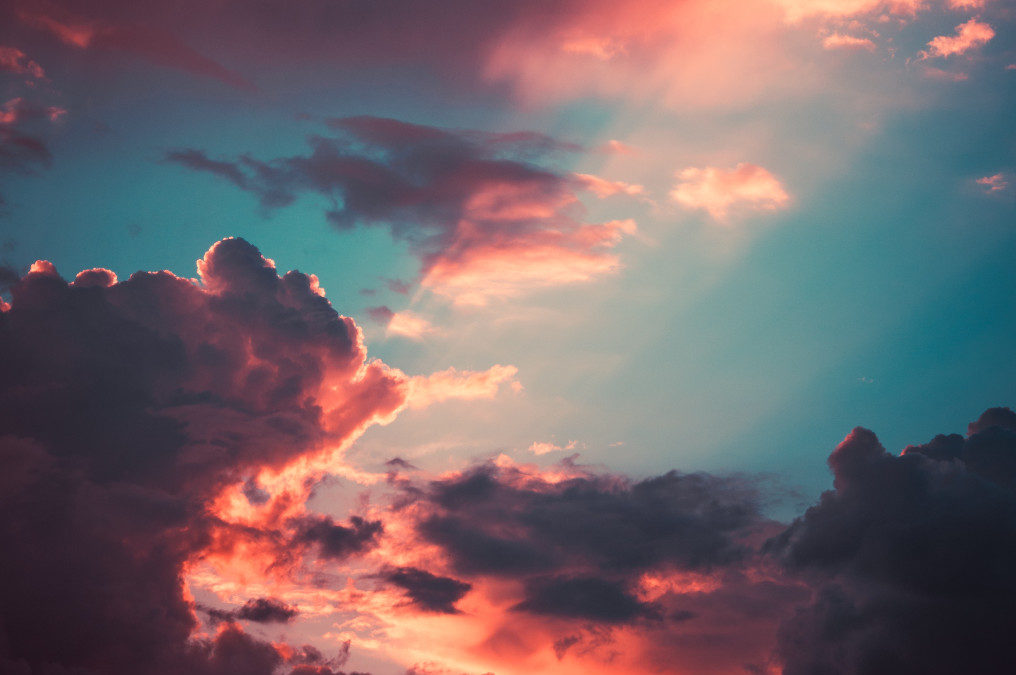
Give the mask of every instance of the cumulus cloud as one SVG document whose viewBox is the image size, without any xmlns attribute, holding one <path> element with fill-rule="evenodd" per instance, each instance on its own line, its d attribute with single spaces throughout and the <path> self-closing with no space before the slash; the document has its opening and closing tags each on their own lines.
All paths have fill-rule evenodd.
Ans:
<svg viewBox="0 0 1016 675">
<path fill-rule="evenodd" d="M 68 284 L 51 264 L 39 260 L 23 277 L 0 273 L 12 301 L 0 315 L 0 352 L 6 356 L 0 396 L 0 539 L 11 544 L 0 558 L 0 669 L 5 672 L 192 673 L 199 675 L 334 675 L 348 658 L 349 640 L 364 636 L 399 663 L 450 662 L 464 672 L 655 672 L 674 662 L 695 673 L 782 672 L 1007 672 L 1015 667 L 1007 627 L 1016 592 L 1010 569 L 1016 565 L 1016 412 L 990 408 L 966 429 L 890 455 L 871 431 L 857 428 L 829 456 L 834 488 L 788 527 L 765 517 L 756 478 L 673 472 L 639 479 L 577 465 L 572 457 L 550 468 L 518 465 L 503 457 L 442 475 L 398 474 L 408 463 L 394 459 L 376 485 L 392 498 L 343 517 L 307 510 L 320 457 L 334 470 L 340 448 L 403 408 L 447 398 L 491 398 L 516 377 L 512 366 L 412 378 L 368 359 L 358 326 L 334 311 L 311 276 L 294 271 L 282 275 L 252 245 L 235 238 L 216 243 L 198 263 L 198 281 L 167 273 L 137 273 L 122 281 L 109 269 L 87 269 Z M 266 641 L 243 627 L 258 623 L 257 635 L 328 614 L 343 615 L 329 639 L 343 646 L 331 659 L 313 647 Z M 193 601 L 188 583 L 224 564 L 233 567 L 229 585 L 212 573 L 205 589 L 220 590 L 215 608 Z M 209 618 L 201 632 L 196 609 Z"/>
<path fill-rule="evenodd" d="M 995 35 L 994 29 L 988 24 L 973 18 L 957 26 L 955 35 L 949 36 L 937 36 L 927 43 L 928 48 L 920 53 L 920 58 L 925 59 L 937 57 L 946 58 L 952 56 L 964 54 L 989 42 Z"/>
<path fill-rule="evenodd" d="M 328 125 L 340 134 L 337 138 L 311 137 L 311 153 L 264 162 L 247 156 L 234 160 L 211 159 L 198 150 L 173 150 L 165 159 L 196 170 L 212 173 L 257 196 L 265 208 L 276 208 L 291 203 L 299 193 L 310 192 L 325 196 L 333 206 L 325 212 L 328 220 L 340 230 L 356 226 L 385 227 L 395 239 L 406 242 L 421 261 L 420 285 L 457 303 L 478 305 L 548 286 L 586 281 L 619 268 L 620 262 L 611 251 L 635 226 L 631 220 L 587 224 L 576 191 L 591 185 L 544 166 L 553 154 L 575 152 L 579 147 L 533 132 L 499 133 L 449 130 L 374 117 L 355 117 L 330 120 Z M 635 186 L 599 181 L 594 189 L 633 192 Z"/>
<path fill-rule="evenodd" d="M 717 222 L 726 222 L 733 211 L 758 210 L 776 210 L 788 206 L 790 198 L 779 179 L 763 167 L 747 163 L 741 163 L 732 169 L 725 169 L 717 167 L 687 168 L 677 173 L 678 182 L 669 195 L 673 200 L 688 209 L 704 209 Z"/>
<path fill-rule="evenodd" d="M 954 673 L 958 671 L 1004 672 L 1016 667 L 1016 658 L 1009 647 L 1010 608 L 1016 599 L 1016 586 L 1010 571 L 1016 562 L 1016 416 L 1011 410 L 1001 408 L 989 410 L 962 435 L 939 435 L 927 444 L 907 447 L 901 456 L 888 455 L 872 432 L 859 428 L 850 433 L 828 459 L 834 474 L 834 488 L 770 545 L 792 572 L 802 575 L 812 587 L 813 599 L 782 626 L 778 649 L 786 674 L 825 672 L 889 672 Z"/>
<path fill-rule="evenodd" d="M 0 388 L 0 449 L 6 469 L 0 484 L 0 535 L 11 545 L 0 562 L 0 661 L 5 669 L 123 672 L 270 673 L 286 661 L 277 649 L 228 626 L 207 641 L 189 639 L 196 623 L 182 584 L 183 567 L 228 541 L 265 536 L 224 523 L 212 505 L 223 489 L 266 467 L 281 467 L 330 445 L 349 441 L 371 422 L 387 416 L 404 403 L 403 377 L 377 362 L 367 362 L 359 331 L 352 320 L 338 315 L 305 274 L 290 272 L 282 276 L 249 243 L 235 239 L 217 243 L 200 262 L 198 283 L 166 273 L 138 273 L 119 283 L 107 270 L 90 270 L 68 285 L 51 264 L 40 262 L 12 286 L 10 307 L 0 315 L 0 348 L 7 362 Z M 295 543 L 303 537 L 329 555 L 353 554 L 371 537 L 374 525 L 353 520 L 350 531 L 323 519 L 303 528 L 304 520 L 280 530 Z M 256 603 L 239 609 L 235 617 L 256 621 L 279 609 Z"/>
</svg>

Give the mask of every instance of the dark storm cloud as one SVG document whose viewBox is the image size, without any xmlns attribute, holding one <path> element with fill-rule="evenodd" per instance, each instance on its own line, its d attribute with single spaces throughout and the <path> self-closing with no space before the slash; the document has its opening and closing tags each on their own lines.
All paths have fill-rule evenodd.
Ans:
<svg viewBox="0 0 1016 675">
<path fill-rule="evenodd" d="M 293 541 L 299 544 L 317 544 L 321 557 L 340 559 L 365 550 L 372 546 L 383 530 L 382 522 L 378 521 L 369 521 L 357 516 L 352 516 L 348 526 L 337 524 L 329 516 L 312 516 L 295 523 L 296 531 Z"/>
<path fill-rule="evenodd" d="M 545 577 L 530 579 L 526 585 L 526 599 L 513 608 L 519 611 L 573 619 L 597 621 L 610 624 L 628 622 L 638 618 L 659 617 L 652 605 L 641 602 L 621 583 L 596 577 Z"/>
<path fill-rule="evenodd" d="M 354 403 L 339 416 L 327 417 L 314 396 L 327 374 L 339 387 L 353 387 L 365 357 L 354 322 L 337 314 L 303 274 L 292 272 L 281 277 L 253 246 L 241 240 L 226 240 L 214 246 L 200 263 L 203 286 L 167 273 L 139 273 L 118 284 L 108 271 L 92 270 L 68 285 L 50 265 L 40 263 L 11 287 L 11 307 L 0 313 L 0 353 L 4 354 L 0 393 L 0 541 L 6 542 L 0 561 L 0 672 L 106 674 L 131 672 L 266 675 L 283 664 L 277 650 L 230 626 L 208 641 L 188 641 L 195 622 L 182 585 L 183 563 L 218 539 L 246 535 L 226 527 L 208 509 L 209 500 L 227 485 L 238 484 L 262 466 L 278 466 L 315 449 L 322 440 L 341 438 L 378 411 L 385 415 L 401 402 L 397 381 L 377 381 L 368 403 Z M 363 545 L 381 525 L 353 521 L 349 529 L 356 547 Z M 248 620 L 265 619 L 279 608 L 257 602 L 238 611 Z"/>
<path fill-rule="evenodd" d="M 938 436 L 925 446 L 910 446 L 901 457 L 887 454 L 871 431 L 856 428 L 829 458 L 836 486 L 769 546 L 792 572 L 809 582 L 815 598 L 782 626 L 778 650 L 787 675 L 811 673 L 905 673 L 1008 672 L 1016 668 L 1016 655 L 1010 646 L 1016 597 L 1016 495 L 1013 491 L 1013 460 L 1016 455 L 1016 425 L 1011 410 L 992 409 L 970 426 L 970 436 Z"/>
<path fill-rule="evenodd" d="M 298 611 L 282 602 L 271 598 L 253 598 L 237 609 L 229 611 L 213 609 L 206 610 L 209 616 L 218 621 L 244 620 L 259 623 L 287 623 L 297 616 Z"/>
<path fill-rule="evenodd" d="M 742 540 L 765 522 L 757 512 L 754 490 L 741 481 L 702 474 L 682 474 L 674 472 L 635 483 L 618 476 L 589 474 L 554 483 L 528 478 L 513 470 L 484 465 L 453 479 L 433 482 L 428 497 L 439 509 L 420 524 L 423 535 L 447 549 L 456 568 L 465 573 L 510 574 L 525 572 L 549 572 L 572 564 L 589 565 L 607 572 L 630 573 L 666 564 L 693 571 L 739 562 L 749 551 Z"/>
<path fill-rule="evenodd" d="M 435 575 L 423 570 L 410 567 L 400 567 L 385 570 L 379 575 L 382 579 L 404 590 L 413 605 L 426 611 L 449 614 L 459 613 L 454 604 L 472 589 L 470 584 L 452 578 Z"/>
</svg>

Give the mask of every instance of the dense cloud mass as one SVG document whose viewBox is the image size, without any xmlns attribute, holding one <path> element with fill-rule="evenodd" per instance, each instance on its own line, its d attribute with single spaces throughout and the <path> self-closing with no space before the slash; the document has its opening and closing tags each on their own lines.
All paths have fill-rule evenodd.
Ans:
<svg viewBox="0 0 1016 675">
<path fill-rule="evenodd" d="M 182 589 L 183 564 L 216 541 L 243 535 L 209 513 L 208 504 L 224 486 L 242 481 L 263 467 L 278 466 L 352 436 L 373 419 L 391 414 L 404 400 L 401 379 L 378 363 L 364 364 L 365 352 L 353 320 L 339 316 L 316 290 L 316 279 L 294 271 L 279 278 L 272 264 L 241 239 L 218 242 L 199 263 L 201 285 L 168 273 L 139 273 L 120 283 L 108 270 L 89 270 L 67 284 L 48 263 L 41 262 L 11 288 L 11 307 L 0 314 L 0 351 L 5 357 L 0 389 L 0 453 L 5 469 L 0 480 L 0 537 L 8 544 L 0 561 L 0 660 L 6 673 L 269 673 L 286 662 L 273 646 L 256 641 L 230 623 L 211 641 L 187 642 L 196 620 Z M 281 535 L 316 542 L 328 556 L 350 555 L 366 547 L 380 526 L 358 520 L 345 527 L 323 519 L 307 527 L 283 528 Z M 290 610 L 256 599 L 229 618 L 259 621 L 282 618 Z M 329 396 L 344 403 L 336 410 Z"/>
<path fill-rule="evenodd" d="M 482 305 L 489 298 L 515 295 L 528 287 L 584 281 L 618 267 L 618 260 L 609 252 L 624 234 L 635 230 L 632 221 L 585 224 L 577 192 L 587 186 L 582 180 L 536 163 L 551 155 L 581 148 L 533 132 L 499 133 L 449 130 L 375 117 L 349 117 L 327 122 L 339 137 L 310 137 L 311 153 L 263 161 L 247 156 L 227 161 L 209 158 L 203 152 L 191 149 L 169 152 L 167 159 L 195 170 L 212 173 L 257 196 L 266 209 L 291 204 L 300 193 L 317 193 L 331 200 L 326 216 L 335 227 L 375 226 L 388 228 L 394 238 L 407 242 L 422 264 L 420 284 L 459 302 Z"/>
<path fill-rule="evenodd" d="M 216 243 L 199 263 L 199 283 L 166 273 L 137 273 L 121 283 L 108 269 L 85 270 L 69 284 L 42 260 L 20 279 L 5 270 L 1 278 L 12 302 L 0 311 L 0 351 L 6 359 L 0 390 L 0 535 L 9 544 L 0 560 L 0 670 L 21 674 L 333 675 L 345 664 L 355 632 L 340 634 L 341 651 L 329 657 L 316 647 L 266 642 L 249 626 L 296 628 L 307 613 L 350 611 L 365 630 L 379 616 L 408 621 L 431 644 L 423 621 L 474 623 L 468 645 L 444 634 L 446 654 L 496 666 L 606 668 L 712 673 L 781 671 L 786 674 L 1006 672 L 1016 667 L 1008 642 L 1016 593 L 1016 415 L 1008 408 L 989 409 L 961 435 L 943 435 L 890 456 L 871 432 L 858 427 L 831 454 L 834 488 L 789 527 L 764 517 L 756 479 L 675 472 L 638 480 L 565 461 L 542 469 L 501 459 L 429 479 L 404 460 L 390 460 L 377 479 L 392 501 L 343 519 L 304 509 L 315 473 L 285 474 L 290 463 L 340 445 L 407 404 L 411 380 L 378 362 L 367 362 L 357 325 L 334 312 L 312 277 L 294 271 L 279 277 L 272 263 L 242 239 Z M 275 593 L 220 596 L 226 607 L 194 601 L 184 585 L 188 569 L 215 560 L 277 583 Z M 360 559 L 361 589 L 320 572 Z M 409 640 L 410 633 L 387 629 L 380 640 Z M 419 673 L 441 667 L 420 662 Z"/>
<path fill-rule="evenodd" d="M 871 431 L 856 428 L 830 457 L 836 487 L 770 545 L 792 573 L 801 575 L 811 586 L 815 599 L 782 627 L 778 649 L 788 675 L 819 673 L 908 673 L 1009 672 L 1016 668 L 1016 656 L 1011 648 L 1012 608 L 1016 603 L 1016 494 L 1013 490 L 1016 463 L 1016 417 L 1010 409 L 990 409 L 969 427 L 969 436 L 938 436 L 926 445 L 908 447 L 900 457 L 887 454 Z"/>
</svg>

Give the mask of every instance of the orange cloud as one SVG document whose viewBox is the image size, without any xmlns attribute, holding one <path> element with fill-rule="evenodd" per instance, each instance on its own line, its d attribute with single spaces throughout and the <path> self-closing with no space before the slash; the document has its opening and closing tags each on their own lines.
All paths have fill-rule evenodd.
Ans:
<svg viewBox="0 0 1016 675">
<path fill-rule="evenodd" d="M 780 181 L 765 168 L 747 163 L 741 163 L 729 170 L 715 167 L 687 168 L 677 173 L 679 181 L 670 194 L 671 198 L 686 208 L 706 210 L 715 221 L 726 221 L 733 209 L 763 210 L 774 210 L 786 207 L 790 198 Z"/>
<path fill-rule="evenodd" d="M 964 10 L 975 10 L 984 8 L 986 4 L 986 0 L 949 0 L 948 5 L 951 9 Z"/>
<path fill-rule="evenodd" d="M 920 58 L 925 59 L 937 57 L 946 58 L 955 55 L 960 55 L 988 43 L 995 35 L 995 31 L 989 24 L 977 21 L 973 18 L 968 21 L 956 27 L 956 34 L 952 36 L 937 36 L 927 43 L 928 49 L 920 52 Z"/>
<path fill-rule="evenodd" d="M 416 376 L 409 379 L 408 384 L 407 405 L 411 408 L 421 408 L 450 399 L 470 400 L 495 398 L 502 384 L 509 383 L 515 390 L 522 386 L 515 380 L 518 370 L 515 366 L 497 364 L 484 371 L 462 371 L 452 368 L 424 376 Z"/>
</svg>

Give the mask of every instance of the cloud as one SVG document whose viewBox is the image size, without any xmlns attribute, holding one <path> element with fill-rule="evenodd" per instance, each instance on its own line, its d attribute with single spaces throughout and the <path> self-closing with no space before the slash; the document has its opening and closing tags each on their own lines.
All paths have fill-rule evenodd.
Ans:
<svg viewBox="0 0 1016 675">
<path fill-rule="evenodd" d="M 857 428 L 829 456 L 834 487 L 789 527 L 766 518 L 758 478 L 674 472 L 639 479 L 581 466 L 572 458 L 550 467 L 521 466 L 504 457 L 440 475 L 394 473 L 407 464 L 393 460 L 372 484 L 386 499 L 361 501 L 358 512 L 342 516 L 310 511 L 307 503 L 322 472 L 343 470 L 341 449 L 403 408 L 446 399 L 492 398 L 517 375 L 512 366 L 411 377 L 369 359 L 357 323 L 335 312 L 310 274 L 278 272 L 272 262 L 242 239 L 217 242 L 198 263 L 198 281 L 163 272 L 133 274 L 124 281 L 102 267 L 83 271 L 69 284 L 50 263 L 39 261 L 22 277 L 0 271 L 12 303 L 0 316 L 0 353 L 6 355 L 0 397 L 0 540 L 0 668 L 3 672 L 190 673 L 197 675 L 335 674 L 355 638 L 398 663 L 445 663 L 454 672 L 649 673 L 678 663 L 689 672 L 927 672 L 1008 672 L 1013 664 L 1008 627 L 1016 585 L 1016 414 L 1007 408 L 989 408 L 961 434 L 943 435 L 890 456 L 872 432 Z M 284 627 L 287 635 L 327 623 L 340 654 L 330 659 L 313 647 L 266 641 L 261 635 Z M 194 590 L 219 596 L 216 609 L 192 600 Z"/>
<path fill-rule="evenodd" d="M 576 190 L 591 185 L 544 166 L 556 154 L 577 152 L 579 147 L 533 132 L 497 133 L 443 129 L 376 117 L 354 117 L 329 120 L 329 126 L 340 134 L 337 138 L 310 137 L 311 153 L 263 162 L 246 156 L 233 161 L 211 159 L 197 149 L 168 152 L 166 159 L 193 169 L 212 173 L 257 196 L 266 209 L 289 205 L 299 193 L 312 192 L 326 197 L 333 206 L 325 212 L 328 220 L 339 229 L 361 226 L 386 228 L 396 240 L 405 241 L 421 262 L 420 285 L 459 304 L 483 305 L 491 300 L 514 297 L 539 288 L 587 281 L 620 268 L 620 262 L 610 251 L 636 226 L 631 220 L 587 224 Z M 600 181 L 597 190 L 632 191 L 635 186 Z"/>
<path fill-rule="evenodd" d="M 343 559 L 366 550 L 374 545 L 383 528 L 381 521 L 368 521 L 358 516 L 352 516 L 348 526 L 336 524 L 330 516 L 306 516 L 294 522 L 297 530 L 293 539 L 293 543 L 315 544 L 319 547 L 320 555 L 327 559 Z"/>
<path fill-rule="evenodd" d="M 732 169 L 713 167 L 696 168 L 690 167 L 678 172 L 678 182 L 669 195 L 672 199 L 686 208 L 706 210 L 715 221 L 726 222 L 732 211 L 751 210 L 775 210 L 784 208 L 789 204 L 790 198 L 779 179 L 762 167 L 747 163 L 741 163 Z"/>
<path fill-rule="evenodd" d="M 381 573 L 380 578 L 404 590 L 413 605 L 425 611 L 446 614 L 456 614 L 460 611 L 455 608 L 455 603 L 468 593 L 472 586 L 468 583 L 447 577 L 438 576 L 423 570 L 410 567 L 390 568 Z"/>
<path fill-rule="evenodd" d="M 26 75 L 32 78 L 39 80 L 45 79 L 45 73 L 43 69 L 39 64 L 32 60 L 21 50 L 14 47 L 0 45 L 0 71 L 4 71 L 20 75 Z"/>
<path fill-rule="evenodd" d="M 366 359 L 359 330 L 351 319 L 339 316 L 303 273 L 278 274 L 271 262 L 245 241 L 233 238 L 214 245 L 199 263 L 199 283 L 164 272 L 135 274 L 123 281 L 96 269 L 67 284 L 51 264 L 39 262 L 11 288 L 11 307 L 0 315 L 0 348 L 7 362 L 0 388 L 0 456 L 6 469 L 0 483 L 0 537 L 10 543 L 0 564 L 0 669 L 120 672 L 270 673 L 284 661 L 274 647 L 227 626 L 213 640 L 190 640 L 196 621 L 182 584 L 183 569 L 226 545 L 238 547 L 261 541 L 311 540 L 327 555 L 352 554 L 368 540 L 375 525 L 354 519 L 349 531 L 324 519 L 264 532 L 227 523 L 213 505 L 223 490 L 269 467 L 281 468 L 353 439 L 370 423 L 389 416 L 404 403 L 404 376 Z M 264 607 L 254 604 L 237 614 L 256 620 Z"/>
<path fill-rule="evenodd" d="M 959 10 L 974 10 L 983 9 L 987 3 L 986 0 L 949 0 L 948 4 L 949 8 Z"/>
<path fill-rule="evenodd" d="M 599 198 L 604 198 L 618 194 L 632 196 L 640 196 L 644 194 L 645 189 L 642 185 L 626 183 L 621 181 L 611 181 L 594 175 L 577 173 L 575 177 L 584 188 L 592 192 Z"/>
<path fill-rule="evenodd" d="M 1001 173 L 998 173 L 993 175 L 983 177 L 976 179 L 976 183 L 984 187 L 985 191 L 990 192 L 995 192 L 1004 191 L 1008 186 L 1008 182 L 1005 175 Z"/>
<path fill-rule="evenodd" d="M 385 306 L 367 308 L 368 315 L 375 321 L 386 326 L 386 334 L 400 336 L 415 340 L 419 340 L 429 334 L 436 332 L 437 328 L 424 318 L 408 311 L 396 312 Z"/>
<path fill-rule="evenodd" d="M 580 577 L 536 577 L 527 582 L 526 599 L 514 606 L 514 610 L 543 615 L 582 620 L 591 620 L 610 624 L 628 622 L 641 617 L 650 617 L 655 615 L 653 607 L 640 601 L 621 583 L 597 577 Z"/>
<path fill-rule="evenodd" d="M 994 29 L 988 24 L 973 18 L 957 26 L 955 36 L 937 36 L 927 43 L 928 49 L 923 51 L 919 55 L 921 59 L 940 57 L 945 58 L 966 53 L 989 42 L 995 35 Z"/>
<path fill-rule="evenodd" d="M 206 610 L 210 617 L 218 621 L 244 620 L 259 623 L 287 623 L 297 616 L 298 610 L 272 598 L 255 598 L 249 600 L 242 606 L 234 610 L 228 611 L 213 609 Z"/>
<path fill-rule="evenodd" d="M 565 446 L 559 446 L 549 442 L 534 442 L 529 446 L 528 450 L 537 455 L 543 455 L 552 452 L 572 450 L 577 446 L 577 441 L 572 440 L 568 442 Z"/>
<path fill-rule="evenodd" d="M 810 18 L 840 19 L 880 13 L 896 16 L 913 16 L 927 7 L 926 0 L 779 0 L 779 5 L 785 10 L 788 21 L 795 22 Z"/>
<path fill-rule="evenodd" d="M 634 572 L 666 563 L 690 570 L 705 569 L 738 560 L 746 552 L 737 537 L 759 521 L 752 503 L 753 493 L 744 485 L 710 476 L 672 473 L 635 483 L 613 476 L 579 475 L 552 483 L 514 468 L 485 464 L 456 477 L 432 482 L 429 499 L 438 509 L 420 525 L 426 538 L 446 548 L 454 568 L 464 573 L 510 574 L 522 572 L 553 572 L 580 563 L 608 572 Z"/>
<path fill-rule="evenodd" d="M 26 24 L 49 33 L 66 45 L 79 50 L 100 50 L 125 53 L 141 58 L 158 65 L 177 69 L 197 75 L 212 78 L 238 88 L 253 89 L 253 85 L 241 75 L 202 55 L 188 46 L 172 33 L 141 23 L 118 23 L 102 19 L 85 19 L 69 11 L 57 9 L 55 15 L 32 11 L 20 11 L 19 18 Z"/>
<path fill-rule="evenodd" d="M 20 97 L 16 97 L 5 102 L 0 108 L 0 174 L 7 172 L 23 174 L 50 167 L 52 163 L 52 155 L 47 145 L 46 135 L 53 123 L 59 120 L 67 111 L 59 106 L 37 106 Z M 5 202 L 0 195 L 0 206 Z"/>
<path fill-rule="evenodd" d="M 515 366 L 497 364 L 484 371 L 460 371 L 453 367 L 425 376 L 415 376 L 409 380 L 408 386 L 407 403 L 410 408 L 420 408 L 451 399 L 469 400 L 494 398 L 500 390 L 502 384 L 507 383 L 516 391 L 522 386 L 515 380 L 518 370 Z"/>
<path fill-rule="evenodd" d="M 874 51 L 876 47 L 875 43 L 869 38 L 864 38 L 838 33 L 831 33 L 824 38 L 822 43 L 824 48 L 828 50 L 839 49 L 846 49 L 853 50 L 862 49 L 870 51 Z"/>
<path fill-rule="evenodd" d="M 962 670 L 1001 672 L 1016 666 L 1006 633 L 1016 589 L 1011 571 L 1016 562 L 1016 416 L 1010 409 L 991 409 L 969 427 L 969 435 L 936 436 L 929 444 L 907 447 L 900 457 L 887 454 L 873 433 L 860 427 L 849 434 L 828 459 L 834 474 L 834 488 L 770 545 L 788 567 L 811 584 L 815 597 L 782 626 L 778 650 L 787 675 L 820 672 L 893 672 L 952 673 Z"/>
</svg>

